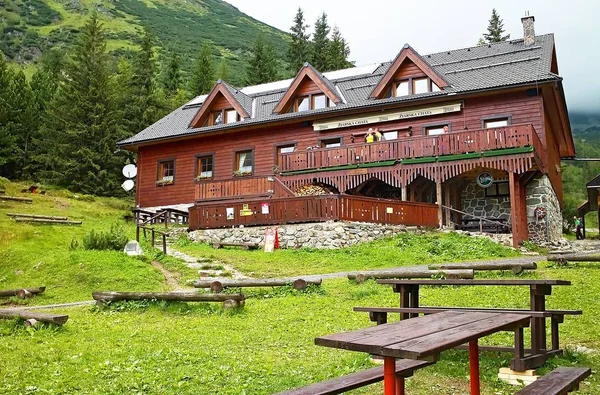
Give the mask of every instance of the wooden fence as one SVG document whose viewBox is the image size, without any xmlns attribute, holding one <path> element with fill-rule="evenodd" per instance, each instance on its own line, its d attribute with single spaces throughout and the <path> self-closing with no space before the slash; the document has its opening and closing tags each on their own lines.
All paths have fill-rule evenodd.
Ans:
<svg viewBox="0 0 600 395">
<path fill-rule="evenodd" d="M 501 149 L 531 146 L 542 156 L 543 147 L 535 130 L 531 124 L 523 124 L 494 128 L 460 131 L 440 135 L 411 137 L 397 140 L 385 141 L 366 144 L 353 144 L 335 148 L 304 150 L 279 155 L 280 171 L 283 172 L 339 166 L 360 163 L 367 163 L 414 158 L 461 154 Z"/>
<path fill-rule="evenodd" d="M 318 196 L 309 196 L 267 199 L 240 200 L 225 202 L 214 202 L 198 203 L 189 209 L 190 219 L 190 230 L 202 229 L 219 228 L 243 225 L 247 226 L 283 224 L 309 222 L 320 222 L 330 220 L 341 220 L 376 223 L 395 225 L 417 225 L 431 227 L 438 227 L 438 206 L 434 204 L 407 202 L 401 202 L 393 200 L 379 199 L 347 195 L 320 195 Z M 228 208 L 230 215 L 228 219 Z"/>
</svg>

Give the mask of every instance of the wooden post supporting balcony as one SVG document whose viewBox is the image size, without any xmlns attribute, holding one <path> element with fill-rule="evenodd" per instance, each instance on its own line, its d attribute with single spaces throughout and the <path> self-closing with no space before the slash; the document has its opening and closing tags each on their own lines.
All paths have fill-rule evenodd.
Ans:
<svg viewBox="0 0 600 395">
<path fill-rule="evenodd" d="M 408 187 L 407 185 L 403 185 L 401 189 L 401 200 L 403 201 L 407 201 L 408 196 Z"/>
<path fill-rule="evenodd" d="M 512 233 L 513 237 L 513 247 L 517 248 L 520 243 L 528 239 L 528 226 L 526 200 L 526 188 L 521 182 L 519 174 L 512 172 L 508 172 L 510 192 L 511 210 Z"/>
<path fill-rule="evenodd" d="M 436 197 L 438 208 L 438 222 L 440 227 L 444 226 L 443 225 L 443 219 L 442 198 L 442 194 L 443 196 L 442 189 L 442 183 L 438 181 L 437 183 L 436 181 Z"/>
<path fill-rule="evenodd" d="M 447 182 L 446 184 L 445 191 L 445 204 L 448 208 L 452 206 L 451 199 L 451 184 Z M 445 220 L 446 226 L 450 226 L 451 222 L 451 213 L 449 209 L 446 209 L 445 214 Z"/>
</svg>

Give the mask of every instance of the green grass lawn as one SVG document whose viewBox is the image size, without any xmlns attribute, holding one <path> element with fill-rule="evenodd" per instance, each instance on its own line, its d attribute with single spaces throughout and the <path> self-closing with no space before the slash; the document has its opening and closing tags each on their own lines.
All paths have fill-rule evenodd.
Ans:
<svg viewBox="0 0 600 395">
<path fill-rule="evenodd" d="M 102 310 L 88 306 L 53 310 L 71 316 L 66 325 L 60 328 L 27 329 L 17 321 L 0 320 L 0 394 L 268 394 L 345 374 L 373 366 L 367 354 L 314 346 L 314 337 L 373 325 L 365 313 L 353 313 L 353 306 L 397 306 L 398 296 L 388 288 L 369 281 L 359 285 L 341 278 L 325 281 L 321 287 L 311 287 L 307 292 L 270 288 L 245 290 L 248 297 L 244 309 L 226 311 L 218 304 L 194 303 L 119 303 Z M 163 276 L 145 260 L 130 258 L 118 252 L 70 250 L 72 239 L 80 240 L 90 229 L 105 230 L 125 215 L 130 203 L 114 199 L 75 197 L 67 192 L 50 190 L 47 196 L 34 195 L 34 205 L 0 203 L 0 289 L 28 286 L 47 285 L 47 292 L 23 303 L 46 304 L 90 299 L 91 290 L 167 290 Z M 178 242 L 178 248 L 192 255 L 209 256 L 234 265 L 238 270 L 258 276 L 289 275 L 377 268 L 465 259 L 477 259 L 516 255 L 512 250 L 488 244 L 485 240 L 448 235 L 429 234 L 418 238 L 408 235 L 338 251 L 279 251 L 271 255 L 256 251 L 220 250 Z M 561 327 L 561 343 L 571 349 L 582 346 L 595 350 L 600 348 L 599 318 L 600 266 L 589 264 L 559 268 L 542 263 L 536 272 L 524 274 L 523 278 L 555 278 L 571 280 L 574 286 L 555 287 L 546 302 L 549 308 L 583 309 L 584 316 L 566 318 Z M 528 307 L 528 290 L 524 287 L 425 287 L 421 293 L 421 304 L 494 307 Z M 443 352 L 440 362 L 419 372 L 406 382 L 409 394 L 468 394 L 468 357 L 465 351 Z M 513 394 L 516 388 L 499 382 L 496 377 L 499 368 L 507 366 L 512 355 L 503 353 L 482 353 L 481 363 L 483 394 Z M 7 212 L 65 215 L 85 221 L 82 227 L 39 226 L 16 224 L 6 216 Z M 569 352 L 564 357 L 552 359 L 541 371 L 546 372 L 557 366 L 583 365 L 600 368 L 598 353 L 586 354 Z M 170 272 L 182 272 L 181 281 L 193 274 L 177 261 L 154 254 Z M 600 394 L 600 383 L 594 375 L 581 388 L 580 394 Z M 483 344 L 510 344 L 512 335 L 505 333 L 484 338 Z M 381 394 L 381 385 L 372 385 L 351 394 Z M 487 278 L 515 278 L 511 272 L 482 275 Z M 7 193 L 16 196 L 22 185 L 8 184 Z M 133 237 L 133 225 L 122 222 L 129 235 Z"/>
</svg>

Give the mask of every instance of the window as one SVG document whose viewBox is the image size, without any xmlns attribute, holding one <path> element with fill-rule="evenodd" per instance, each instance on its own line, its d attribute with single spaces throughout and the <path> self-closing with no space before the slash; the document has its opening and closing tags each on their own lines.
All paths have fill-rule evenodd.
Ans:
<svg viewBox="0 0 600 395">
<path fill-rule="evenodd" d="M 213 155 L 205 155 L 201 156 L 196 156 L 196 173 L 195 177 L 198 179 L 208 179 L 213 177 Z"/>
<path fill-rule="evenodd" d="M 158 162 L 157 177 L 157 182 L 165 184 L 168 183 L 172 183 L 174 180 L 175 160 L 164 160 Z"/>
<path fill-rule="evenodd" d="M 235 122 L 240 121 L 240 117 L 236 110 L 231 108 L 229 109 L 220 110 L 211 112 L 210 116 L 208 120 L 208 124 L 204 126 L 211 126 L 225 124 L 229 124 Z"/>
<path fill-rule="evenodd" d="M 334 105 L 325 94 L 309 94 L 311 95 L 297 97 L 294 102 L 294 106 L 290 108 L 289 112 L 299 112 L 317 109 L 326 108 Z"/>
<path fill-rule="evenodd" d="M 487 188 L 485 188 L 485 196 L 488 197 L 505 197 L 510 196 L 509 189 L 509 183 L 505 181 L 501 182 L 496 182 L 491 185 Z"/>
<path fill-rule="evenodd" d="M 296 147 L 295 144 L 291 144 L 289 145 L 285 145 L 277 147 L 278 154 L 282 154 L 294 152 Z"/>
<path fill-rule="evenodd" d="M 422 77 L 414 78 L 412 77 L 405 80 L 397 81 L 392 85 L 393 89 L 391 91 L 386 97 L 391 97 L 391 95 L 398 97 L 409 95 L 416 94 L 431 92 L 438 92 L 442 90 L 428 77 Z"/>
<path fill-rule="evenodd" d="M 340 147 L 342 144 L 342 139 L 341 137 L 339 138 L 333 138 L 322 140 L 321 141 L 321 148 L 333 148 Z"/>
<path fill-rule="evenodd" d="M 235 172 L 239 175 L 245 175 L 253 173 L 253 150 L 248 150 L 246 151 L 236 152 L 235 161 Z"/>
<path fill-rule="evenodd" d="M 398 131 L 390 131 L 388 132 L 384 132 L 383 135 L 383 140 L 393 140 L 398 139 Z"/>
<path fill-rule="evenodd" d="M 488 119 L 483 121 L 483 127 L 485 128 L 489 128 L 504 127 L 509 125 L 510 124 L 508 116 L 504 118 Z"/>
<path fill-rule="evenodd" d="M 449 131 L 449 125 L 447 124 L 443 124 L 439 125 L 433 125 L 425 128 L 426 135 L 438 135 L 446 133 L 450 132 Z"/>
</svg>

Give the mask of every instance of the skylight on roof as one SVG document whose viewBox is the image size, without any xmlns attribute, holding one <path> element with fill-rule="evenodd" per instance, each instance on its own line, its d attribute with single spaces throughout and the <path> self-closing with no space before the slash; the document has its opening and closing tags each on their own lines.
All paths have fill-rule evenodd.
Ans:
<svg viewBox="0 0 600 395">
<path fill-rule="evenodd" d="M 201 95 L 196 97 L 189 102 L 185 104 L 185 106 L 189 106 L 194 105 L 201 104 L 205 101 L 208 96 L 208 94 L 204 94 L 206 95 Z"/>
<path fill-rule="evenodd" d="M 361 66 L 345 69 L 323 73 L 323 74 L 327 79 L 332 80 L 351 77 L 356 76 L 367 74 L 372 74 L 380 65 L 380 63 L 376 63 L 368 65 L 364 66 Z"/>
</svg>

